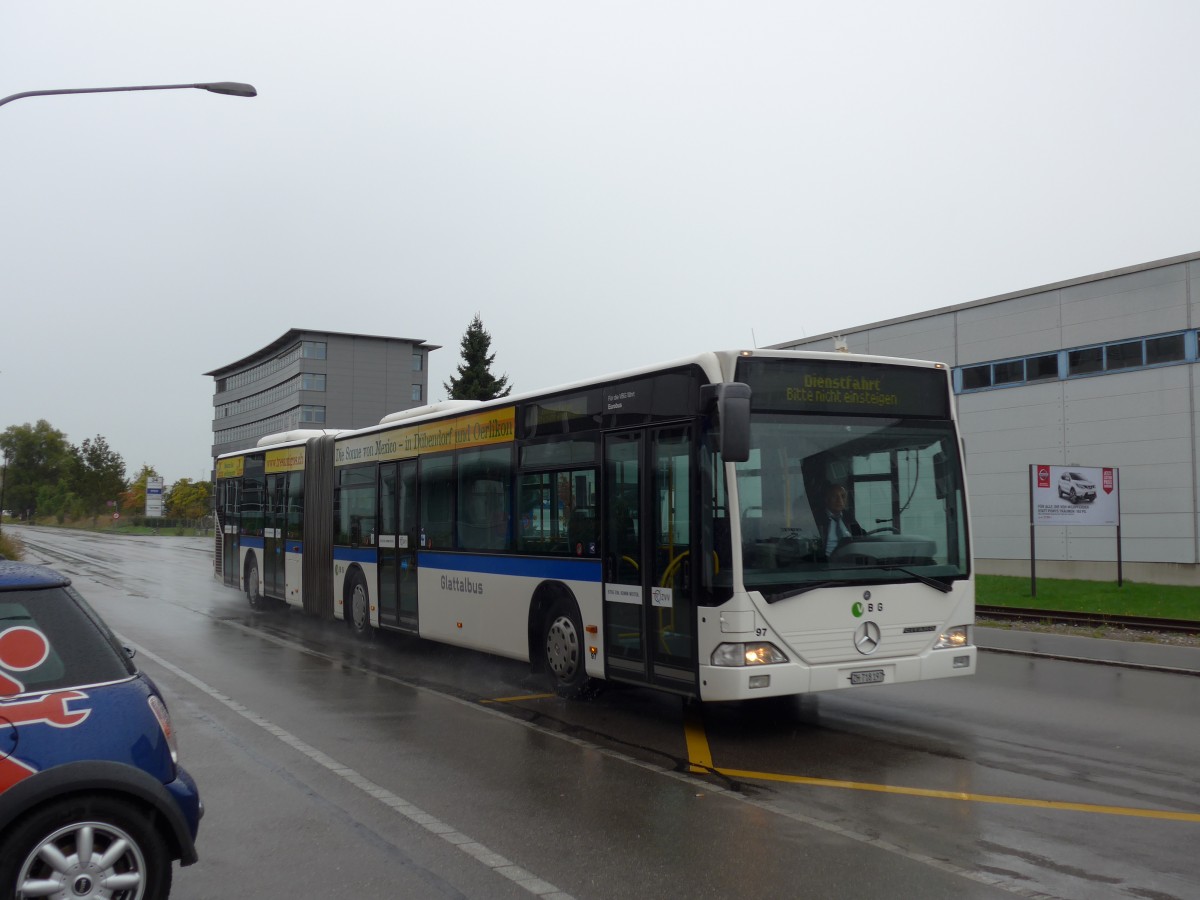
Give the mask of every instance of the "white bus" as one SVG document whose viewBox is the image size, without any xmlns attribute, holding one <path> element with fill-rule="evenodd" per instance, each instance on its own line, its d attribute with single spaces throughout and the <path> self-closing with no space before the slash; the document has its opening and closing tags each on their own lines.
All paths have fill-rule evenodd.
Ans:
<svg viewBox="0 0 1200 900">
<path fill-rule="evenodd" d="M 284 603 L 342 621 L 360 635 L 390 629 L 529 662 L 564 696 L 586 696 L 602 680 L 647 685 L 707 701 L 725 701 L 965 675 L 975 671 L 974 593 L 963 466 L 948 371 L 943 364 L 857 355 L 752 350 L 716 352 L 536 393 L 483 402 L 450 402 L 396 413 L 367 429 L 286 434 L 217 460 L 218 575 L 246 593 L 255 609 Z M 840 523 L 829 518 L 827 499 L 843 514 Z"/>
</svg>

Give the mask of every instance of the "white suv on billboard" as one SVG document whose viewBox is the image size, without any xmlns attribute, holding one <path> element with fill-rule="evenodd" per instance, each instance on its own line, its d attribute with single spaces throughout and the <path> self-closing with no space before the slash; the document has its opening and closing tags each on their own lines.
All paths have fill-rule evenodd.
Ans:
<svg viewBox="0 0 1200 900">
<path fill-rule="evenodd" d="M 1096 486 L 1094 482 L 1080 472 L 1067 470 L 1060 475 L 1058 486 L 1058 494 L 1060 498 L 1067 499 L 1072 503 L 1083 501 L 1091 502 L 1096 499 Z"/>
</svg>

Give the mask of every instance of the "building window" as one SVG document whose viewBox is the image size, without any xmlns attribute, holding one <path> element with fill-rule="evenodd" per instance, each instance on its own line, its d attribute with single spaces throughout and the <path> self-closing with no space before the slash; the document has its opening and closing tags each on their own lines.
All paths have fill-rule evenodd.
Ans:
<svg viewBox="0 0 1200 900">
<path fill-rule="evenodd" d="M 1103 347 L 1095 347 L 1085 349 L 1069 351 L 1068 356 L 1068 375 L 1077 375 L 1103 371 Z"/>
<path fill-rule="evenodd" d="M 302 373 L 302 390 L 313 391 L 325 391 L 326 387 L 326 375 L 322 373 Z"/>
<path fill-rule="evenodd" d="M 1003 362 L 994 364 L 992 384 L 996 385 L 1020 383 L 1025 380 L 1024 359 Z"/>
<path fill-rule="evenodd" d="M 989 387 L 992 385 L 990 364 L 963 368 L 961 372 L 963 390 L 972 390 Z"/>
<path fill-rule="evenodd" d="M 423 354 L 418 350 L 413 353 L 412 371 L 419 372 L 423 370 Z"/>
<path fill-rule="evenodd" d="M 414 384 L 412 387 L 412 402 L 421 402 L 423 392 L 421 384 Z"/>
<path fill-rule="evenodd" d="M 1140 340 L 1108 345 L 1105 349 L 1105 369 L 1111 370 L 1143 366 L 1143 344 Z"/>
<path fill-rule="evenodd" d="M 1183 333 L 1161 337 L 1147 339 L 1145 348 L 1146 364 L 1152 365 L 1185 360 L 1185 346 Z"/>
<path fill-rule="evenodd" d="M 1031 382 L 1058 378 L 1058 353 L 1031 357 L 1026 360 L 1026 380 Z"/>
<path fill-rule="evenodd" d="M 323 424 L 325 421 L 325 414 L 326 410 L 324 406 L 305 405 L 300 407 L 300 420 L 302 423 L 315 424 Z"/>
<path fill-rule="evenodd" d="M 303 341 L 302 344 L 302 358 L 317 359 L 323 360 L 326 359 L 326 342 Z"/>
<path fill-rule="evenodd" d="M 956 392 L 963 392 L 1025 384 L 1078 376 L 1086 376 L 1196 360 L 1196 330 L 1173 334 L 1119 341 L 1091 347 L 1073 349 L 1015 359 L 962 367 L 956 370 Z M 1060 371 L 1061 360 L 1065 355 L 1066 371 Z"/>
</svg>

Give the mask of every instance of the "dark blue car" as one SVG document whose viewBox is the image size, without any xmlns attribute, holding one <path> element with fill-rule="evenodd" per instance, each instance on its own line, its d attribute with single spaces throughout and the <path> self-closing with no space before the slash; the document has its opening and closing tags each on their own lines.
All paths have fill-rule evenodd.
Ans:
<svg viewBox="0 0 1200 900">
<path fill-rule="evenodd" d="M 195 837 L 203 810 L 195 783 L 178 763 L 173 728 L 164 701 L 152 681 L 138 669 L 111 631 L 62 575 L 44 567 L 0 560 L 0 897 L 102 897 L 120 900 L 155 900 L 169 896 L 174 859 L 186 866 L 196 861 Z"/>
</svg>

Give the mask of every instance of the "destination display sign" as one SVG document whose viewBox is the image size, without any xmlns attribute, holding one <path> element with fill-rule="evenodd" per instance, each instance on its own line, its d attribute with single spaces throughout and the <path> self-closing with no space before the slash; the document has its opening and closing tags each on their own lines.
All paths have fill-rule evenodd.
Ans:
<svg viewBox="0 0 1200 900">
<path fill-rule="evenodd" d="M 793 360 L 774 358 L 742 358 L 738 363 L 736 380 L 751 386 L 751 408 L 755 411 L 788 411 L 867 415 L 948 418 L 950 414 L 950 397 L 947 369 L 915 368 L 874 363 L 834 360 Z"/>
<path fill-rule="evenodd" d="M 512 442 L 515 436 L 515 406 L 506 408 L 403 427 L 338 440 L 335 445 L 335 465 L 342 466 L 366 462 L 412 458 L 422 454 Z"/>
</svg>

